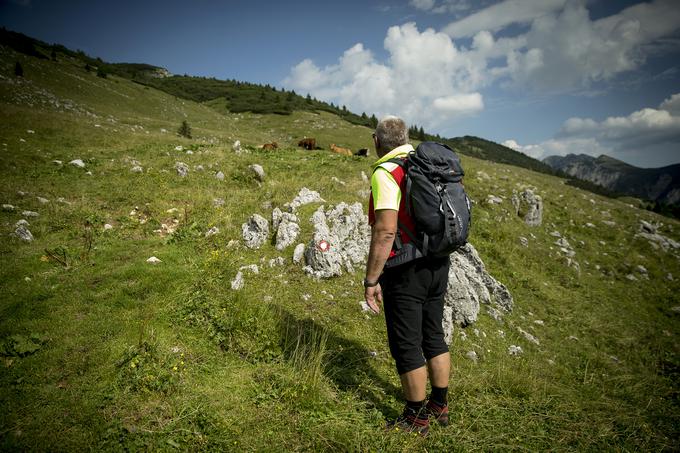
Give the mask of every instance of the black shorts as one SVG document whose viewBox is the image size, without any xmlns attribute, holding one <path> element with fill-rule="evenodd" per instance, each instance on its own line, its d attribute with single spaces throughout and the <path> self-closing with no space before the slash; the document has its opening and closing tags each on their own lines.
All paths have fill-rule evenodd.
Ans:
<svg viewBox="0 0 680 453">
<path fill-rule="evenodd" d="M 403 374 L 423 366 L 430 359 L 448 351 L 448 347 L 445 342 L 442 324 L 444 299 L 447 287 L 449 264 L 449 258 L 433 259 L 423 258 L 386 270 L 379 279 L 383 292 L 385 313 L 389 346 L 399 374 Z"/>
</svg>

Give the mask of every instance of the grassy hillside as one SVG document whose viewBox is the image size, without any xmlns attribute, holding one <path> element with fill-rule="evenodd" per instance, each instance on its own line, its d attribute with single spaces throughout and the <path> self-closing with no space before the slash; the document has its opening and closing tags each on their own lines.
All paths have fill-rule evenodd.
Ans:
<svg viewBox="0 0 680 453">
<path fill-rule="evenodd" d="M 107 450 L 306 451 L 671 450 L 678 441 L 678 402 L 680 274 L 679 252 L 662 252 L 634 236 L 641 220 L 661 222 L 657 215 L 565 185 L 562 178 L 463 155 L 467 188 L 475 201 L 472 240 L 492 275 L 508 286 L 515 299 L 515 311 L 500 323 L 483 314 L 475 325 L 457 331 L 452 345 L 453 371 L 450 385 L 451 427 L 433 428 L 428 439 L 382 431 L 384 421 L 401 411 L 399 384 L 389 355 L 382 316 L 368 316 L 360 310 L 363 270 L 321 282 L 307 277 L 291 260 L 292 248 L 279 252 L 270 243 L 256 251 L 242 247 L 241 226 L 253 212 L 269 218 L 272 209 L 292 200 L 302 186 L 319 191 L 327 205 L 366 200 L 361 172 L 368 172 L 370 161 L 296 148 L 299 137 L 315 136 L 325 149 L 331 143 L 354 148 L 369 147 L 371 131 L 329 113 L 295 112 L 286 116 L 226 112 L 226 98 L 197 104 L 113 75 L 105 79 L 85 70 L 80 59 L 58 52 L 57 61 L 29 57 L 2 46 L 0 50 L 0 201 L 16 208 L 0 212 L 0 406 L 0 448 L 4 450 Z M 511 212 L 511 192 L 524 185 L 532 185 L 545 201 L 544 225 L 531 229 Z M 10 236 L 24 209 L 40 213 L 28 219 L 35 240 L 28 244 Z M 573 245 L 581 271 L 567 266 L 552 235 L 557 230 Z M 259 275 L 245 274 L 245 288 L 235 292 L 229 285 L 241 265 L 259 264 Z M 307 220 L 319 204 L 301 207 L 301 241 L 306 242 L 313 232 Z M 680 223 L 663 219 L 660 233 L 679 241 Z M 267 176 L 260 184 L 247 169 L 253 162 L 263 166 Z M 174 134 L 183 119 L 191 123 L 193 140 Z M 173 167 L 178 160 L 190 166 L 189 176 L 180 179 Z M 282 149 L 273 153 L 257 149 L 257 145 L 277 140 Z M 239 140 L 250 153 L 234 154 L 232 141 Z M 535 334 L 541 344 L 529 343 L 518 329 Z M 500 205 L 484 203 L 490 193 L 505 199 Z M 16 60 L 24 67 L 24 78 L 12 75 Z M 523 355 L 508 355 L 509 345 L 522 346 Z M 283 256 L 285 265 L 269 267 L 269 259 Z M 215 225 L 221 233 L 206 239 L 205 232 Z M 477 352 L 477 363 L 465 358 L 467 351 Z M 145 262 L 152 255 L 162 260 L 157 266 Z M 85 169 L 67 164 L 82 158 Z M 213 177 L 218 170 L 225 174 L 223 182 Z M 130 171 L 137 162 L 144 172 Z M 647 268 L 648 280 L 637 267 Z"/>
</svg>

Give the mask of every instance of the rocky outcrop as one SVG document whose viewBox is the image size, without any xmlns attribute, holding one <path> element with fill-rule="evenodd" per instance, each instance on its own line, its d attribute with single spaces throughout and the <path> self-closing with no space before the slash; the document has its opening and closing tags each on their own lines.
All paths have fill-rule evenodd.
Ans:
<svg viewBox="0 0 680 453">
<path fill-rule="evenodd" d="M 245 245 L 250 248 L 256 249 L 262 246 L 267 241 L 269 234 L 269 225 L 268 221 L 258 214 L 253 214 L 248 221 L 242 225 L 242 234 Z"/>
<path fill-rule="evenodd" d="M 445 300 L 443 324 L 447 343 L 451 342 L 454 326 L 466 326 L 477 321 L 481 305 L 486 305 L 489 313 L 495 318 L 500 318 L 503 312 L 511 312 L 513 307 L 513 299 L 508 289 L 489 274 L 486 269 L 475 248 L 468 243 L 450 256 L 450 269 Z"/>
<path fill-rule="evenodd" d="M 541 196 L 535 194 L 531 188 L 526 188 L 519 193 L 514 190 L 511 201 L 517 215 L 523 218 L 526 224 L 530 226 L 539 226 L 542 222 L 543 204 Z"/>
<path fill-rule="evenodd" d="M 310 275 L 320 278 L 326 278 L 341 275 L 344 269 L 348 272 L 354 272 L 354 267 L 365 263 L 370 242 L 370 230 L 367 218 L 360 203 L 349 204 L 341 203 L 327 210 L 322 206 L 313 214 L 311 221 L 314 226 L 313 238 L 308 244 L 305 250 L 306 265 L 304 269 Z"/>
</svg>

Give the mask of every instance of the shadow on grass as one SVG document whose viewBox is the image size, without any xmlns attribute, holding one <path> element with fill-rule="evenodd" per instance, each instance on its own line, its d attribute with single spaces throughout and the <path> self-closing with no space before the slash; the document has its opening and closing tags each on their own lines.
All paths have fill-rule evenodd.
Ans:
<svg viewBox="0 0 680 453">
<path fill-rule="evenodd" d="M 314 367 L 317 361 L 319 371 L 334 383 L 338 390 L 356 395 L 378 410 L 387 418 L 398 415 L 391 402 L 402 399 L 401 389 L 383 378 L 375 369 L 371 362 L 375 361 L 369 350 L 357 342 L 349 340 L 310 319 L 298 319 L 289 312 L 281 308 L 279 315 L 279 331 L 284 358 L 295 366 Z M 301 359 L 306 363 L 300 364 Z"/>
</svg>

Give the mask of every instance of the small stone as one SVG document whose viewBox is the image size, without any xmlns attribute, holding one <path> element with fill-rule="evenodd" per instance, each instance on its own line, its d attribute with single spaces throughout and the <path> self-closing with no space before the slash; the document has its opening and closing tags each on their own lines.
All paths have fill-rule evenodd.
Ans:
<svg viewBox="0 0 680 453">
<path fill-rule="evenodd" d="M 30 226 L 29 222 L 28 221 L 24 219 L 21 219 L 15 223 L 15 228 L 17 228 L 20 226 Z"/>
<path fill-rule="evenodd" d="M 365 183 L 367 183 L 369 182 L 369 178 L 368 177 L 364 171 L 362 171 L 361 174 L 362 181 Z"/>
<path fill-rule="evenodd" d="M 675 280 L 674 279 L 672 274 L 670 273 L 669 272 L 666 276 L 666 280 L 671 281 Z"/>
<path fill-rule="evenodd" d="M 27 242 L 31 242 L 35 239 L 34 238 L 32 234 L 25 225 L 19 225 L 15 230 L 14 234 L 21 240 Z"/>
<path fill-rule="evenodd" d="M 501 204 L 503 200 L 501 198 L 491 194 L 489 196 L 488 194 L 487 201 L 486 199 L 487 204 Z"/>
<path fill-rule="evenodd" d="M 239 290 L 243 288 L 244 284 L 243 275 L 241 271 L 238 271 L 235 277 L 231 282 L 231 286 L 232 290 Z"/>
<path fill-rule="evenodd" d="M 541 326 L 543 326 L 544 325 L 544 321 L 542 320 L 534 320 L 534 324 Z"/>
<path fill-rule="evenodd" d="M 520 244 L 525 247 L 528 247 L 529 243 L 528 244 L 528 239 L 524 237 L 519 237 Z"/>
<path fill-rule="evenodd" d="M 222 171 L 218 171 L 215 175 L 215 178 L 221 181 L 223 181 L 225 179 L 225 175 L 224 174 Z"/>
<path fill-rule="evenodd" d="M 64 198 L 63 197 L 59 197 L 55 200 L 59 203 L 64 204 L 71 205 L 72 203 L 68 201 Z"/>
<path fill-rule="evenodd" d="M 465 355 L 468 359 L 474 362 L 477 362 L 478 360 L 478 356 L 476 352 L 474 351 L 467 351 Z"/>
<path fill-rule="evenodd" d="M 561 238 L 561 234 L 557 231 L 551 231 L 553 232 L 548 233 L 552 236 L 557 238 Z"/>
<path fill-rule="evenodd" d="M 103 228 L 104 228 L 105 231 L 112 230 L 114 228 L 113 225 L 106 223 L 108 224 L 105 224 Z"/>
<path fill-rule="evenodd" d="M 189 168 L 187 164 L 182 162 L 175 162 L 175 164 L 174 168 L 176 169 L 177 173 L 180 177 L 185 177 L 187 176 L 189 172 Z"/>
<path fill-rule="evenodd" d="M 258 164 L 253 164 L 248 167 L 254 174 L 259 181 L 263 182 L 265 178 L 265 174 L 264 170 L 262 166 Z"/>
<path fill-rule="evenodd" d="M 510 345 L 508 348 L 508 353 L 511 355 L 520 355 L 523 353 L 523 349 L 519 346 L 514 345 Z"/>
<path fill-rule="evenodd" d="M 194 154 L 192 150 L 187 150 L 186 153 L 188 155 L 192 155 Z"/>
<path fill-rule="evenodd" d="M 64 163 L 60 160 L 53 160 L 52 163 L 54 163 L 56 165 L 60 166 Z"/>
<path fill-rule="evenodd" d="M 225 204 L 225 200 L 221 198 L 214 198 L 213 201 L 213 207 L 220 207 L 224 205 Z"/>
<path fill-rule="evenodd" d="M 91 171 L 87 171 L 85 174 L 89 176 L 93 176 L 93 173 Z"/>
<path fill-rule="evenodd" d="M 647 274 L 648 273 L 647 269 L 643 266 L 642 265 L 638 265 L 637 267 L 636 265 L 636 269 L 639 273 L 643 274 Z"/>
<path fill-rule="evenodd" d="M 179 145 L 175 147 L 175 151 L 183 151 L 183 146 L 181 145 Z"/>
<path fill-rule="evenodd" d="M 134 166 L 129 170 L 133 173 L 143 173 L 143 171 L 144 171 L 142 167 L 138 165 Z"/>
<path fill-rule="evenodd" d="M 22 214 L 25 217 L 31 217 L 35 218 L 39 217 L 39 214 L 37 212 L 31 211 L 25 210 L 27 211 L 23 211 Z"/>
<path fill-rule="evenodd" d="M 680 313 L 680 306 L 675 306 L 670 309 L 670 310 L 676 313 Z"/>
<path fill-rule="evenodd" d="M 45 198 L 41 197 L 37 197 L 38 202 L 42 204 L 46 204 L 49 203 L 49 200 Z"/>
<path fill-rule="evenodd" d="M 210 228 L 205 234 L 205 238 L 208 238 L 215 235 L 219 234 L 220 231 L 218 227 L 215 226 L 215 227 Z"/>
<path fill-rule="evenodd" d="M 241 142 L 238 140 L 237 140 L 233 143 L 232 148 L 232 150 L 237 153 L 241 153 L 242 151 Z"/>
<path fill-rule="evenodd" d="M 2 210 L 8 212 L 10 212 L 15 210 L 15 208 L 13 205 L 9 204 L 3 204 L 2 206 Z"/>
<path fill-rule="evenodd" d="M 253 274 L 259 274 L 259 267 L 255 264 L 251 264 L 249 265 L 241 266 L 239 269 L 239 271 L 248 271 L 252 273 Z"/>
<path fill-rule="evenodd" d="M 594 228 L 595 226 L 595 225 L 589 222 L 584 225 L 589 228 Z"/>
<path fill-rule="evenodd" d="M 270 268 L 273 267 L 279 266 L 283 266 L 285 264 L 285 260 L 284 258 L 279 256 L 279 257 L 271 259 L 270 259 L 268 263 Z"/>
<path fill-rule="evenodd" d="M 269 225 L 268 221 L 258 214 L 253 214 L 247 222 L 242 225 L 242 235 L 246 246 L 250 248 L 256 249 L 262 246 L 266 241 L 269 235 Z"/>
<path fill-rule="evenodd" d="M 536 337 L 529 333 L 518 327 L 518 331 L 524 336 L 526 340 L 537 345 L 541 344 L 540 343 L 538 339 Z"/>
<path fill-rule="evenodd" d="M 359 302 L 362 310 L 364 312 L 372 312 L 372 310 L 368 304 L 365 300 L 363 300 Z"/>
<path fill-rule="evenodd" d="M 625 278 L 630 281 L 636 281 L 638 280 L 636 276 L 632 274 L 627 274 Z"/>
<path fill-rule="evenodd" d="M 577 341 L 579 340 L 578 337 L 574 336 L 575 335 L 570 335 L 568 338 L 568 340 L 573 341 Z"/>
<path fill-rule="evenodd" d="M 162 262 L 161 260 L 154 256 L 152 256 L 146 260 L 147 263 L 154 264 L 154 265 Z"/>
<path fill-rule="evenodd" d="M 71 161 L 70 160 L 69 164 L 75 166 L 79 168 L 83 168 L 85 167 L 85 163 L 80 159 L 75 159 Z"/>
</svg>

